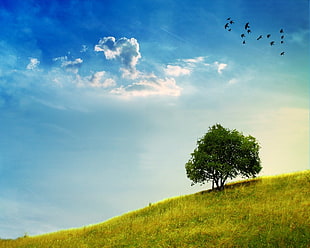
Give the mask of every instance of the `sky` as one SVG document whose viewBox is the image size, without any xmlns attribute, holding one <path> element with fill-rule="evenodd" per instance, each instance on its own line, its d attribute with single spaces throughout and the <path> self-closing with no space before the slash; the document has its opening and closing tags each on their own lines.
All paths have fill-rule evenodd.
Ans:
<svg viewBox="0 0 310 248">
<path fill-rule="evenodd" d="M 196 146 L 196 141 L 207 132 L 209 127 L 217 123 L 255 137 L 261 145 L 260 155 L 263 168 L 259 176 L 274 175 L 309 169 L 309 0 L 240 0 L 232 1 L 216 0 L 139 0 L 69 1 L 0 0 L 0 238 L 15 238 L 25 234 L 32 235 L 94 224 L 167 198 L 196 192 L 209 188 L 209 184 L 192 186 L 186 175 L 185 165 Z M 245 29 L 247 21 L 250 27 Z"/>
</svg>

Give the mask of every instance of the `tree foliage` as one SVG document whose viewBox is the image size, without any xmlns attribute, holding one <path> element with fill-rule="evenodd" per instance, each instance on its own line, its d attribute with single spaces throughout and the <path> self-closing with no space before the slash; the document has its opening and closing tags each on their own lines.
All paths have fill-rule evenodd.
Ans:
<svg viewBox="0 0 310 248">
<path fill-rule="evenodd" d="M 200 183 L 203 184 L 210 181 L 212 182 L 212 189 L 215 185 L 220 190 L 224 188 L 224 185 L 227 179 L 232 179 L 238 176 L 241 176 L 247 178 L 256 176 L 262 170 L 259 154 L 260 146 L 254 137 L 250 136 L 245 136 L 236 130 L 230 130 L 221 126 L 219 123 L 209 128 L 208 132 L 203 137 L 197 141 L 197 146 L 185 166 L 188 178 L 192 180 L 192 184 Z"/>
</svg>

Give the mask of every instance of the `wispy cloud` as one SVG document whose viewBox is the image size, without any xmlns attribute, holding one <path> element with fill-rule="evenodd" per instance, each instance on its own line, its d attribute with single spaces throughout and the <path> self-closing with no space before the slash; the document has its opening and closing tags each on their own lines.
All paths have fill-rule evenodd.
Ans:
<svg viewBox="0 0 310 248">
<path fill-rule="evenodd" d="M 187 41 L 179 35 L 177 35 L 177 34 L 170 31 L 166 28 L 164 27 L 160 28 L 160 29 L 168 34 L 178 40 L 186 43 Z"/>
<path fill-rule="evenodd" d="M 197 57 L 188 59 L 183 59 L 182 61 L 189 64 L 195 64 L 204 62 L 207 57 L 201 56 Z"/>
<path fill-rule="evenodd" d="M 60 61 L 61 63 L 61 67 L 65 68 L 68 71 L 75 73 L 77 73 L 79 68 L 83 62 L 84 61 L 80 58 L 78 58 L 74 60 L 68 60 L 68 57 L 66 56 L 60 56 L 62 57 L 57 57 L 52 60 L 55 61 Z"/>
<path fill-rule="evenodd" d="M 295 43 L 297 43 L 299 45 L 304 46 L 309 44 L 309 35 L 310 31 L 307 29 L 302 29 L 304 30 L 300 30 L 293 33 L 289 34 L 288 38 L 290 42 Z"/>
<path fill-rule="evenodd" d="M 230 85 L 236 84 L 240 81 L 236 78 L 233 78 L 229 80 L 228 83 Z"/>
<path fill-rule="evenodd" d="M 167 65 L 167 66 L 164 70 L 166 75 L 171 76 L 177 77 L 183 75 L 188 75 L 192 72 L 191 71 L 189 68 L 183 67 L 176 65 Z"/>
<path fill-rule="evenodd" d="M 69 67 L 78 65 L 84 62 L 83 61 L 81 58 L 78 58 L 72 61 L 63 61 L 62 66 L 63 67 Z"/>
<path fill-rule="evenodd" d="M 196 70 L 198 69 L 201 70 L 215 70 L 219 73 L 217 74 L 222 74 L 223 70 L 225 70 L 228 65 L 228 64 L 217 61 L 211 62 L 207 61 L 208 57 L 206 56 L 201 56 L 192 58 L 184 59 L 180 59 L 177 61 L 172 65 L 168 65 L 166 69 L 165 68 L 165 73 L 168 75 L 175 76 L 186 75 L 190 74 Z"/>
<path fill-rule="evenodd" d="M 152 80 L 148 79 L 149 80 L 143 80 L 139 81 L 127 86 L 122 86 L 118 88 L 112 90 L 111 93 L 114 94 L 119 95 L 123 97 L 138 97 L 136 96 L 144 97 L 156 95 L 175 96 L 180 96 L 181 94 L 182 88 L 177 85 L 175 79 L 173 78 L 166 78 L 162 79 L 154 77 Z"/>
<path fill-rule="evenodd" d="M 215 67 L 217 68 L 217 72 L 220 74 L 222 74 L 223 70 L 227 67 L 227 64 L 218 62 L 216 62 L 218 61 L 214 62 Z"/>
<path fill-rule="evenodd" d="M 105 37 L 100 39 L 98 44 L 95 46 L 94 51 L 99 52 L 103 52 L 107 60 L 114 59 L 118 59 L 121 63 L 122 67 L 120 68 L 123 73 L 123 77 L 133 79 L 137 78 L 139 73 L 136 68 L 138 62 L 141 57 L 139 50 L 139 45 L 138 41 L 134 38 L 129 39 L 125 37 L 116 40 L 115 37 Z"/>
<path fill-rule="evenodd" d="M 82 47 L 80 51 L 82 53 L 83 53 L 87 51 L 88 51 L 88 47 L 86 45 L 82 45 Z"/>
</svg>

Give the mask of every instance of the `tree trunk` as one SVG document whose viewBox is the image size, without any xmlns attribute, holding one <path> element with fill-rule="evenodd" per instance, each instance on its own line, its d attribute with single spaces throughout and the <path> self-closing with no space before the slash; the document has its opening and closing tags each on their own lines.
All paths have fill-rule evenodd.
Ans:
<svg viewBox="0 0 310 248">
<path fill-rule="evenodd" d="M 218 179 L 215 180 L 216 188 L 219 189 L 219 183 Z"/>
<path fill-rule="evenodd" d="M 223 190 L 224 189 L 225 179 L 221 178 L 220 183 L 220 190 Z"/>
</svg>

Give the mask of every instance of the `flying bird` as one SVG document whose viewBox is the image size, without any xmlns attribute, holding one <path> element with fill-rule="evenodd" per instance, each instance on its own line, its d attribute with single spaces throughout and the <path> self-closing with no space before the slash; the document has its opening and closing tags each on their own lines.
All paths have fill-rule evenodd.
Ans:
<svg viewBox="0 0 310 248">
<path fill-rule="evenodd" d="M 278 41 L 280 45 L 285 43 L 285 37 L 284 33 L 285 33 L 283 28 L 280 29 L 279 30 L 280 34 L 278 37 L 270 39 L 272 35 L 271 33 L 257 35 L 256 38 L 257 41 L 263 39 L 267 38 L 270 42 L 269 41 L 270 46 L 278 46 Z M 253 32 L 250 26 L 250 22 L 246 22 L 244 25 L 245 32 L 244 30 L 240 35 L 242 39 L 242 43 L 243 45 L 247 44 L 246 35 L 247 35 Z M 230 31 L 232 31 L 232 25 L 236 22 L 230 17 L 228 17 L 225 25 L 224 26 L 225 30 Z M 281 56 L 282 56 L 286 53 L 283 51 L 279 51 Z M 238 25 L 239 24 L 235 25 L 238 26 Z M 254 38 L 255 37 L 251 38 L 254 39 Z M 242 28 L 242 23 L 241 26 Z"/>
</svg>

